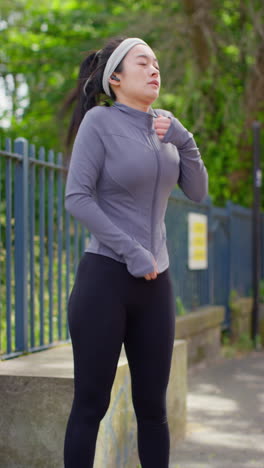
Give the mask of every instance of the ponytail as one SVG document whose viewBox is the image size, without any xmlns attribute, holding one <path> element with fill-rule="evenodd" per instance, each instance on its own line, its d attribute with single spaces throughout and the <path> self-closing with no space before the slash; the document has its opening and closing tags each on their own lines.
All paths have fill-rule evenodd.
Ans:
<svg viewBox="0 0 264 468">
<path fill-rule="evenodd" d="M 97 52 L 93 52 L 85 58 L 81 64 L 76 88 L 71 91 L 64 102 L 62 107 L 61 114 L 64 114 L 75 102 L 75 105 L 66 136 L 66 148 L 69 148 L 77 132 L 85 113 L 94 106 L 99 105 L 102 99 L 102 94 L 105 94 L 102 85 L 102 81 L 104 69 L 109 58 L 115 49 L 125 38 L 123 37 L 117 37 L 109 40 L 103 49 Z M 120 73 L 122 70 L 122 60 L 115 71 Z M 111 97 L 115 101 L 115 94 L 110 87 Z M 105 101 L 104 105 L 109 105 L 109 101 Z"/>
</svg>

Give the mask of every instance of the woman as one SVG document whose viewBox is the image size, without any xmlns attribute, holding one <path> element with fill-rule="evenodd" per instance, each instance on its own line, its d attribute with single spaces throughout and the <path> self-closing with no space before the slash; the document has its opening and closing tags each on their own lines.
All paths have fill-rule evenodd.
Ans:
<svg viewBox="0 0 264 468">
<path fill-rule="evenodd" d="M 87 57 L 81 67 L 78 87 L 74 95 L 78 100 L 71 124 L 68 141 L 76 134 L 66 183 L 65 208 L 77 219 L 90 230 L 91 239 L 79 263 L 74 285 L 68 303 L 68 320 L 73 349 L 75 390 L 73 403 L 66 431 L 64 452 L 65 468 L 89 468 L 93 466 L 96 441 L 99 425 L 107 410 L 121 348 L 124 343 L 131 375 L 133 403 L 137 421 L 138 451 L 142 468 L 168 468 L 170 442 L 166 411 L 166 396 L 175 332 L 175 304 L 169 265 L 164 218 L 169 196 L 176 182 L 190 199 L 200 202 L 207 194 L 207 173 L 192 134 L 169 112 L 161 109 L 152 109 L 151 105 L 159 95 L 160 77 L 158 62 L 152 49 L 139 38 L 111 39 L 103 49 Z M 103 92 L 115 101 L 110 107 L 97 105 Z"/>
</svg>

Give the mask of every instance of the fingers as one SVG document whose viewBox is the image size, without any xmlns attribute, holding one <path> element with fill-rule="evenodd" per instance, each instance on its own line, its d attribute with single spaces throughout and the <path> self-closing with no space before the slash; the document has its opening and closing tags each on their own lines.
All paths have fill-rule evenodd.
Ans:
<svg viewBox="0 0 264 468">
<path fill-rule="evenodd" d="M 156 279 L 158 274 L 158 268 L 156 260 L 154 260 L 154 268 L 155 268 L 153 272 L 149 274 L 147 274 L 144 276 L 146 280 Z"/>
<path fill-rule="evenodd" d="M 162 139 L 166 133 L 169 127 L 170 127 L 171 121 L 168 117 L 166 117 L 159 115 L 154 121 L 154 128 L 159 138 Z"/>
<path fill-rule="evenodd" d="M 158 278 L 157 277 L 157 272 L 156 271 L 149 274 L 145 275 L 145 279 L 149 280 L 154 279 Z"/>
<path fill-rule="evenodd" d="M 157 124 L 160 126 L 165 126 L 169 124 L 170 124 L 171 120 L 170 118 L 160 115 L 154 119 L 154 125 Z"/>
<path fill-rule="evenodd" d="M 156 129 L 156 132 L 159 138 L 161 139 L 163 138 L 167 131 L 167 129 Z"/>
</svg>

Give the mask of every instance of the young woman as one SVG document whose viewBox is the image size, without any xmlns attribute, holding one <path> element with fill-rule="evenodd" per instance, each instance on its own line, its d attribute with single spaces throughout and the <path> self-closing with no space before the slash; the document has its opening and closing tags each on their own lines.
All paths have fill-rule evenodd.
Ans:
<svg viewBox="0 0 264 468">
<path fill-rule="evenodd" d="M 136 38 L 117 38 L 109 41 L 102 50 L 88 56 L 82 63 L 77 88 L 71 99 L 77 98 L 77 105 L 70 125 L 68 143 L 75 136 L 66 184 L 65 207 L 71 214 L 88 228 L 91 234 L 90 242 L 79 263 L 74 285 L 68 303 L 68 318 L 74 358 L 74 399 L 66 430 L 64 452 L 65 468 L 92 468 L 99 425 L 107 410 L 121 348 L 124 343 L 131 375 L 133 403 L 137 421 L 138 451 L 142 468 L 168 468 L 170 441 L 166 410 L 166 396 L 175 332 L 175 303 L 170 273 L 164 220 L 169 196 L 176 182 L 190 199 L 200 202 L 207 194 L 208 179 L 206 170 L 192 134 L 168 111 L 150 107 L 159 95 L 160 75 L 158 61 L 153 51 L 143 40 Z M 113 99 L 113 106 L 98 105 L 103 93 Z"/>
</svg>

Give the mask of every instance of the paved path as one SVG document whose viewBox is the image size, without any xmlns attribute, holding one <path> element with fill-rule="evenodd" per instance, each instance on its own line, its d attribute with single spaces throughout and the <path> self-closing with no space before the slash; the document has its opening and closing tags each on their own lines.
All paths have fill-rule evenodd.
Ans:
<svg viewBox="0 0 264 468">
<path fill-rule="evenodd" d="M 188 377 L 188 414 L 187 437 L 183 442 L 179 442 L 176 448 L 171 453 L 171 468 L 264 468 L 264 350 L 258 352 L 254 351 L 246 355 L 230 359 L 221 358 L 213 364 L 200 366 L 190 369 Z"/>
</svg>

